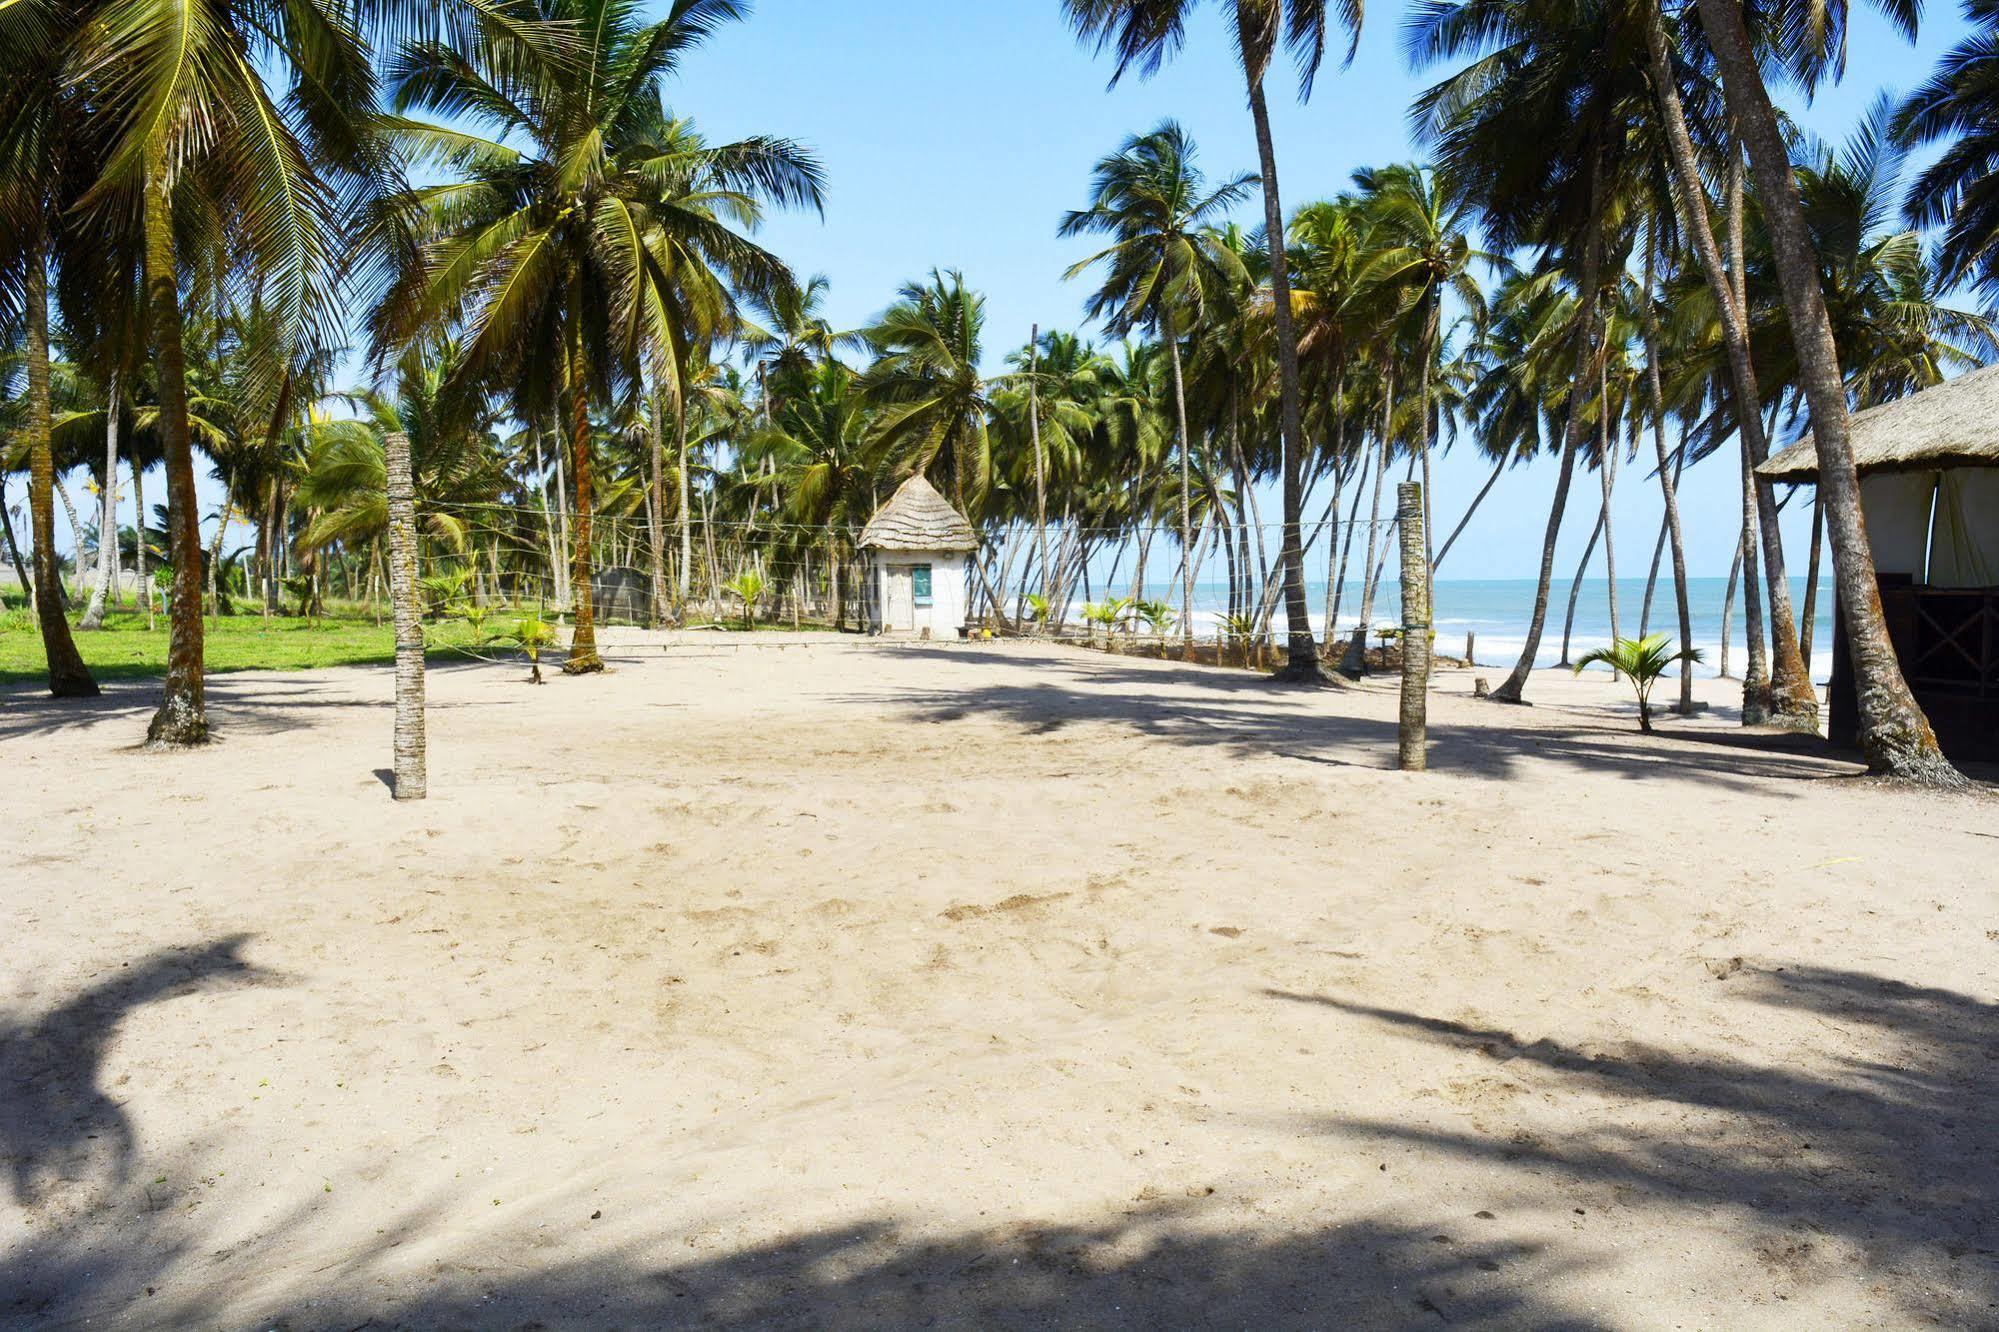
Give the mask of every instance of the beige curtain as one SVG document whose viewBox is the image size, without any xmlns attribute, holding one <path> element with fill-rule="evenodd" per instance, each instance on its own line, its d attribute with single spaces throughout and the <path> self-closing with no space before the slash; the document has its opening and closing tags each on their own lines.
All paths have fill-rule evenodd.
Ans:
<svg viewBox="0 0 1999 1332">
<path fill-rule="evenodd" d="M 1928 584 L 1943 588 L 1982 588 L 1999 586 L 1999 467 L 1955 468 L 1939 474 L 1929 554 Z M 1872 513 L 1869 509 L 1869 524 L 1872 529 Z"/>
</svg>

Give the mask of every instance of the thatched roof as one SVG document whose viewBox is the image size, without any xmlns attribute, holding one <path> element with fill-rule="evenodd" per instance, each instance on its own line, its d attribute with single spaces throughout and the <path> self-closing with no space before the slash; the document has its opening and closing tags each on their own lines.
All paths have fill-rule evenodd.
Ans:
<svg viewBox="0 0 1999 1332">
<path fill-rule="evenodd" d="M 874 515 L 863 530 L 860 543 L 863 548 L 912 551 L 975 551 L 980 540 L 969 522 L 920 474 L 912 475 Z"/>
<path fill-rule="evenodd" d="M 1965 466 L 1999 466 L 1999 365 L 1974 370 L 1916 393 L 1854 414 L 1851 418 L 1851 442 L 1859 473 L 1929 470 Z M 1816 481 L 1817 460 L 1811 436 L 1770 458 L 1758 470 L 1761 475 L 1778 481 Z"/>
</svg>

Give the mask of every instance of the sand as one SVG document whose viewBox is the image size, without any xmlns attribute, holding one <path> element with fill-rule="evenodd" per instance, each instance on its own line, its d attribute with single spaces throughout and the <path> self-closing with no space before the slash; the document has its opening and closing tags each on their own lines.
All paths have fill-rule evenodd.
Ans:
<svg viewBox="0 0 1999 1332">
<path fill-rule="evenodd" d="M 1432 773 L 1395 773 L 1392 682 L 1341 692 L 1278 691 L 1249 675 L 1044 647 L 711 637 L 614 653 L 611 675 L 532 688 L 512 662 L 432 670 L 430 800 L 389 801 L 389 673 L 375 668 L 217 678 L 211 696 L 219 743 L 191 755 L 138 752 L 150 691 L 122 686 L 88 707 L 11 694 L 0 707 L 0 1119 L 0 1324 L 29 1327 L 1247 1326 L 1826 1327 L 1999 1324 L 1999 806 L 1877 788 L 1815 740 L 1741 734 L 1725 707 L 1650 740 L 1605 680 L 1537 679 L 1532 710 L 1471 701 L 1465 672 L 1439 682 Z"/>
</svg>

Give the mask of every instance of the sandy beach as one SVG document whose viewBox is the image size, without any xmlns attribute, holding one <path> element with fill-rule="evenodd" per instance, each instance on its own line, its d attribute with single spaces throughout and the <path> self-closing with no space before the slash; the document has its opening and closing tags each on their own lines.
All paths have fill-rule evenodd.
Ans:
<svg viewBox="0 0 1999 1332">
<path fill-rule="evenodd" d="M 0 703 L 0 935 L 1 1325 L 25 1327 L 1340 1326 L 1633 1328 L 1999 1326 L 1999 811 L 1990 796 L 1938 799 L 1856 780 L 1857 765 L 1808 738 L 1743 734 L 1725 705 L 1642 738 L 1622 685 L 1549 674 L 1528 710 L 1472 701 L 1468 672 L 1439 678 L 1430 774 L 1394 772 L 1394 683 L 1308 694 L 1237 673 L 1023 644 L 917 646 L 717 635 L 660 648 L 612 648 L 610 675 L 531 688 L 514 662 L 432 669 L 429 800 L 389 800 L 390 673 L 369 667 L 213 679 L 215 745 L 175 756 L 137 751 L 154 689 L 120 684 L 86 707 L 13 692 Z"/>
</svg>

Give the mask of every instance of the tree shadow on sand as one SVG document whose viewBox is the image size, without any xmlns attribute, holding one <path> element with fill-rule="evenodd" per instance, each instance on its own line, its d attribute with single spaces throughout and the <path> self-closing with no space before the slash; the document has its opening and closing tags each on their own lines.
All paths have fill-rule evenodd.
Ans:
<svg viewBox="0 0 1999 1332">
<path fill-rule="evenodd" d="M 1316 691 L 1274 688 L 1257 676 L 1219 669 L 1134 663 L 1110 657 L 1077 662 L 979 649 L 883 649 L 921 654 L 926 661 L 1001 663 L 1045 676 L 1032 683 L 905 689 L 843 696 L 841 701 L 902 706 L 924 721 L 943 722 L 979 714 L 1009 719 L 1031 734 L 1049 734 L 1079 723 L 1113 724 L 1165 742 L 1249 756 L 1280 756 L 1318 764 L 1389 770 L 1396 766 L 1397 726 L 1394 720 L 1328 713 L 1315 706 Z M 1530 712 L 1493 703 L 1482 725 L 1462 726 L 1431 720 L 1430 769 L 1501 781 L 1517 775 L 1523 762 L 1553 763 L 1596 779 L 1692 781 L 1768 797 L 1804 782 L 1857 775 L 1861 765 L 1817 737 L 1764 732 L 1670 731 L 1648 737 L 1590 715 L 1550 708 Z"/>
<path fill-rule="evenodd" d="M 250 936 L 238 933 L 194 948 L 168 948 L 118 968 L 73 1000 L 33 1021 L 0 1020 L 0 1153 L 7 1162 L 15 1201 L 32 1206 L 51 1183 L 103 1174 L 113 1193 L 129 1187 L 138 1146 L 126 1111 L 100 1083 L 104 1058 L 124 1018 L 137 1008 L 223 984 L 269 983 L 274 977 L 241 959 L 239 952 Z"/>
<path fill-rule="evenodd" d="M 1579 1330 L 1611 1326 L 1552 1293 L 1587 1263 L 1539 1245 L 1477 1238 L 1458 1224 L 1359 1219 L 1305 1232 L 1257 1236 L 1198 1215 L 1198 1205 L 1139 1204 L 1115 1218 L 1088 1224 L 1031 1224 L 930 1236 L 888 1218 L 829 1227 L 700 1258 L 672 1259 L 678 1240 L 669 1231 L 572 1259 L 501 1243 L 445 1218 L 464 1209 L 439 1205 L 405 1214 L 343 1254 L 292 1275 L 234 1269 L 210 1254 L 216 1242 L 168 1213 L 143 1213 L 111 1243 L 71 1244 L 44 1236 L 34 1251 L 0 1255 L 0 1290 L 15 1291 L 11 1312 L 40 1321 L 107 1320 L 117 1325 L 356 1329 L 1054 1327 L 1133 1329 L 1209 1326 L 1288 1328 L 1453 1326 Z M 306 1203 L 261 1236 L 260 1252 L 285 1255 L 310 1236 L 311 1210 Z"/>
<path fill-rule="evenodd" d="M 1610 1184 L 1704 1213 L 1725 1208 L 1782 1234 L 1777 1256 L 1809 1270 L 1814 1247 L 1850 1250 L 1878 1279 L 1891 1280 L 1915 1317 L 1954 1326 L 1999 1326 L 1999 1006 L 1955 991 L 1913 986 L 1866 973 L 1808 967 L 1748 968 L 1721 978 L 1745 1001 L 1809 1016 L 1834 1048 L 1808 1063 L 1758 1064 L 1727 1055 L 1681 1052 L 1632 1043 L 1606 1049 L 1584 1041 L 1525 1040 L 1511 1032 L 1324 996 L 1268 991 L 1274 999 L 1317 1006 L 1499 1062 L 1553 1097 L 1588 1092 L 1610 1104 L 1555 1141 L 1525 1131 L 1506 1136 L 1438 1131 L 1393 1122 L 1326 1119 L 1324 1131 L 1375 1137 L 1515 1168 L 1529 1175 Z M 1662 1106 L 1679 1111 L 1669 1129 L 1652 1117 Z"/>
</svg>

